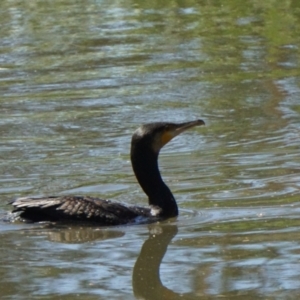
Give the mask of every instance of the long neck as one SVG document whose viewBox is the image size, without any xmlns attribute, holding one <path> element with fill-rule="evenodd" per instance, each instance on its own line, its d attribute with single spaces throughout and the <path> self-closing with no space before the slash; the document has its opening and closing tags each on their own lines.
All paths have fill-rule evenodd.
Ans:
<svg viewBox="0 0 300 300">
<path fill-rule="evenodd" d="M 178 215 L 178 208 L 175 200 L 173 195 L 170 190 L 167 186 L 163 181 L 160 174 L 158 166 L 158 153 L 151 151 L 146 147 L 143 149 L 136 149 L 136 147 L 132 147 L 131 152 L 131 160 L 133 169 L 137 179 L 142 188 L 147 195 L 149 200 L 150 205 L 158 206 L 161 210 L 160 215 L 166 217 L 172 217 Z"/>
</svg>

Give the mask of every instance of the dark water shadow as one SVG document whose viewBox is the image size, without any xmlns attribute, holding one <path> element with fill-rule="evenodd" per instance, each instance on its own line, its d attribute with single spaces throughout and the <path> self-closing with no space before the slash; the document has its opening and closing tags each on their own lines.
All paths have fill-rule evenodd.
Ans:
<svg viewBox="0 0 300 300">
<path fill-rule="evenodd" d="M 43 235 L 47 235 L 49 241 L 54 242 L 72 244 L 80 244 L 89 242 L 100 241 L 117 238 L 124 236 L 125 232 L 118 230 L 109 230 L 93 228 L 87 227 L 88 228 L 82 227 L 78 228 L 78 227 L 64 228 L 52 228 L 50 231 L 49 227 L 46 231 L 40 230 L 39 231 Z"/>
<path fill-rule="evenodd" d="M 168 246 L 179 230 L 176 225 L 166 225 L 162 226 L 158 225 L 151 225 L 149 228 L 149 238 L 144 243 L 136 262 L 133 270 L 132 283 L 134 295 L 137 299 L 158 300 L 159 299 L 200 299 L 209 299 L 205 296 L 201 297 L 198 295 L 187 293 L 177 293 L 164 286 L 160 277 L 160 267 L 163 259 L 167 251 Z"/>
</svg>

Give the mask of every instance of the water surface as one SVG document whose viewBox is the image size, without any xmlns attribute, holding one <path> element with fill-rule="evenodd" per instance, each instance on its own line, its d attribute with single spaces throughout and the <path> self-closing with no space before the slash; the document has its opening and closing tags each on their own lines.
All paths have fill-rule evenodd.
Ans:
<svg viewBox="0 0 300 300">
<path fill-rule="evenodd" d="M 142 123 L 164 120 L 178 122 L 202 118 L 207 126 L 193 129 L 178 137 L 163 149 L 160 156 L 160 166 L 163 176 L 173 192 L 180 208 L 180 217 L 159 224 L 105 228 L 92 228 L 0 223 L 1 246 L 0 265 L 1 299 L 131 299 L 142 297 L 149 299 L 296 299 L 300 292 L 300 201 L 300 166 L 299 145 L 300 133 L 299 46 L 300 6 L 297 1 L 267 1 L 261 2 L 221 1 L 151 1 L 62 1 L 56 2 L 3 0 L 0 4 L 0 195 L 0 211 L 3 216 L 11 208 L 5 203 L 14 197 L 32 195 L 87 194 L 134 204 L 146 204 L 147 200 L 133 176 L 129 159 L 129 145 L 132 132 Z M 159 265 L 160 279 L 156 274 Z"/>
</svg>

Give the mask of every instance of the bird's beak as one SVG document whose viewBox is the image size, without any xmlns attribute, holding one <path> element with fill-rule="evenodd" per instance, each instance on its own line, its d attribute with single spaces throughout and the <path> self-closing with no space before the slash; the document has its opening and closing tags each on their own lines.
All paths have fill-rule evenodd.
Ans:
<svg viewBox="0 0 300 300">
<path fill-rule="evenodd" d="M 198 120 L 187 122 L 182 123 L 178 124 L 173 124 L 169 126 L 163 134 L 161 138 L 162 142 L 162 146 L 166 145 L 168 142 L 176 136 L 189 129 L 196 126 L 205 125 L 205 122 L 202 120 L 198 119 Z"/>
<path fill-rule="evenodd" d="M 203 120 L 199 119 L 198 120 L 187 122 L 175 125 L 176 127 L 174 131 L 175 133 L 174 137 L 185 131 L 191 128 L 196 126 L 205 125 L 205 122 Z"/>
</svg>

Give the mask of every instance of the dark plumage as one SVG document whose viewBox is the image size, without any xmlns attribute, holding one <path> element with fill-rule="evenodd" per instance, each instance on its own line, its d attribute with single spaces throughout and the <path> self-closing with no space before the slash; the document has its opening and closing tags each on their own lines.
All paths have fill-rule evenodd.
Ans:
<svg viewBox="0 0 300 300">
<path fill-rule="evenodd" d="M 162 179 L 158 167 L 158 157 L 160 149 L 173 138 L 189 128 L 199 125 L 205 125 L 202 120 L 193 121 L 178 124 L 172 123 L 151 123 L 143 125 L 134 132 L 131 143 L 131 160 L 133 169 L 137 179 L 142 188 L 148 197 L 150 207 L 128 206 L 120 203 L 87 196 L 65 196 L 33 198 L 29 197 L 18 198 L 11 203 L 14 207 L 13 212 L 18 212 L 21 219 L 33 222 L 48 221 L 55 222 L 64 221 L 85 222 L 94 223 L 100 225 L 114 225 L 141 222 L 152 222 L 161 219 L 178 216 L 178 208 L 173 195 Z"/>
</svg>

